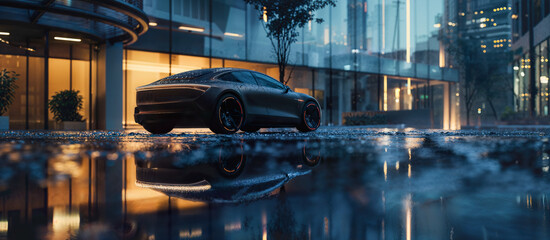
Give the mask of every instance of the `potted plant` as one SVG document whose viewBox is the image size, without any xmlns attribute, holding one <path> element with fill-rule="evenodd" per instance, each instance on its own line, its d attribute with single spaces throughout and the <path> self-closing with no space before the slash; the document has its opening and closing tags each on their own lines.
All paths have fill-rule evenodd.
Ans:
<svg viewBox="0 0 550 240">
<path fill-rule="evenodd" d="M 75 90 L 65 90 L 56 93 L 49 101 L 48 104 L 50 110 L 54 115 L 54 119 L 56 122 L 56 129 L 63 130 L 86 130 L 86 125 L 81 114 L 78 112 L 82 109 L 83 101 L 83 97 L 79 95 L 79 91 Z"/>
<path fill-rule="evenodd" d="M 9 105 L 11 105 L 15 97 L 15 90 L 17 89 L 17 85 L 14 83 L 17 79 L 18 74 L 13 71 L 7 71 L 7 69 L 3 69 L 0 73 L 0 130 L 5 129 L 9 129 L 9 116 L 1 116 L 7 112 Z"/>
</svg>

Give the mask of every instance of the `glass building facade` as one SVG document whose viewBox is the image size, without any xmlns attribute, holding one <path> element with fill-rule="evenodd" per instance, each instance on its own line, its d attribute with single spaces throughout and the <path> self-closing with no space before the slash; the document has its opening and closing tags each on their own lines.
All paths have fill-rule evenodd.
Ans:
<svg viewBox="0 0 550 240">
<path fill-rule="evenodd" d="M 515 54 L 513 65 L 514 80 L 513 84 L 514 88 L 514 98 L 515 110 L 523 113 L 527 116 L 530 110 L 530 105 L 533 104 L 533 114 L 540 116 L 548 116 L 550 105 L 549 97 L 550 93 L 549 81 L 550 71 L 550 66 L 548 60 L 550 53 L 550 34 L 548 30 L 550 27 L 550 0 L 518 1 L 513 1 L 514 11 L 511 17 L 513 20 L 513 43 L 512 48 Z"/>
<path fill-rule="evenodd" d="M 343 125 L 343 114 L 355 112 L 402 111 L 405 117 L 408 111 L 425 111 L 427 120 L 431 122 L 429 127 L 451 129 L 459 128 L 458 107 L 458 71 L 453 68 L 441 39 L 446 30 L 455 26 L 448 19 L 455 14 L 446 1 L 432 0 L 413 1 L 409 0 L 392 1 L 388 0 L 339 0 L 335 7 L 328 7 L 315 13 L 317 17 L 323 18 L 325 22 L 318 24 L 313 22 L 300 29 L 298 41 L 293 44 L 290 62 L 292 75 L 288 85 L 295 91 L 309 94 L 318 99 L 324 112 L 322 125 Z M 122 60 L 122 76 L 120 89 L 107 87 L 98 72 L 113 65 L 106 63 L 98 46 L 105 43 L 79 33 L 84 41 L 77 43 L 51 40 L 45 48 L 44 37 L 22 38 L 17 46 L 25 46 L 27 40 L 43 42 L 36 44 L 49 52 L 48 64 L 44 64 L 44 58 L 32 58 L 37 52 L 11 51 L 17 47 L 0 43 L 0 64 L 21 73 L 17 99 L 9 113 L 13 129 L 30 128 L 44 128 L 44 97 L 62 89 L 75 88 L 85 95 L 85 107 L 83 113 L 90 129 L 105 129 L 101 121 L 113 121 L 93 105 L 106 105 L 102 90 L 115 89 L 122 97 L 122 127 L 137 126 L 133 118 L 135 103 L 135 88 L 172 74 L 195 69 L 219 67 L 231 67 L 251 69 L 278 78 L 277 65 L 258 12 L 240 0 L 144 0 L 139 2 L 139 7 L 148 17 L 148 29 L 133 41 L 127 41 L 120 53 Z M 47 94 L 42 74 L 46 65 L 48 69 Z M 11 34 L 8 38 L 17 38 L 17 34 Z M 31 70 L 27 76 L 27 65 Z M 33 87 L 32 82 L 41 83 Z M 36 105 L 32 101 L 43 102 Z"/>
</svg>

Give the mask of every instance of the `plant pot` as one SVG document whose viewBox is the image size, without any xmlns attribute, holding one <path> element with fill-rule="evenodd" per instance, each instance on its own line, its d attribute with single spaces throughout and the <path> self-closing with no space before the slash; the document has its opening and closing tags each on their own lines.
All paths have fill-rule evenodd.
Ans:
<svg viewBox="0 0 550 240">
<path fill-rule="evenodd" d="M 80 131 L 85 131 L 86 129 L 86 122 L 74 121 L 63 121 L 61 122 L 56 122 L 55 125 L 55 129 L 57 130 L 61 130 Z"/>
<path fill-rule="evenodd" d="M 9 128 L 9 116 L 0 116 L 0 130 L 8 130 Z"/>
</svg>

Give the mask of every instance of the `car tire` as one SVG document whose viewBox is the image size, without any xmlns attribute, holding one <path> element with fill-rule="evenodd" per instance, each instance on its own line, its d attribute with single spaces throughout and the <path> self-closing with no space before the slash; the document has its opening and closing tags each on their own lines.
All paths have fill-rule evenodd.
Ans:
<svg viewBox="0 0 550 240">
<path fill-rule="evenodd" d="M 244 110 L 243 106 L 241 102 L 235 95 L 231 94 L 223 94 L 219 99 L 216 105 L 214 112 L 212 116 L 211 122 L 209 127 L 212 132 L 219 134 L 232 134 L 238 131 L 241 127 L 244 120 Z"/>
<path fill-rule="evenodd" d="M 260 127 L 246 127 L 246 126 L 241 129 L 241 130 L 248 133 L 253 133 L 258 131 L 259 129 L 260 131 Z"/>
<path fill-rule="evenodd" d="M 321 119 L 321 111 L 317 103 L 313 101 L 310 101 L 305 104 L 304 104 L 301 115 L 301 119 L 300 124 L 296 127 L 299 131 L 304 132 L 308 132 L 317 130 L 320 125 Z"/>
<path fill-rule="evenodd" d="M 143 124 L 144 129 L 153 134 L 164 134 L 168 133 L 173 130 L 174 126 L 174 124 L 172 123 L 151 123 L 147 124 Z"/>
</svg>

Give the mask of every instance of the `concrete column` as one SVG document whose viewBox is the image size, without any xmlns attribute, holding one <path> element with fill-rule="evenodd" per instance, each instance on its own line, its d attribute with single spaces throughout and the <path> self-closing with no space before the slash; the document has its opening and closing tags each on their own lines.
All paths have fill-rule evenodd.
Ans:
<svg viewBox="0 0 550 240">
<path fill-rule="evenodd" d="M 123 112 L 123 45 L 120 41 L 112 44 L 108 43 L 101 46 L 98 59 L 98 92 L 98 104 L 97 108 L 98 122 L 98 129 L 111 130 L 122 130 Z"/>
</svg>

